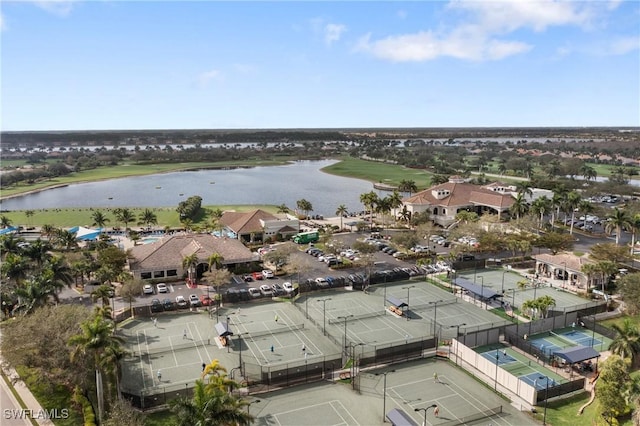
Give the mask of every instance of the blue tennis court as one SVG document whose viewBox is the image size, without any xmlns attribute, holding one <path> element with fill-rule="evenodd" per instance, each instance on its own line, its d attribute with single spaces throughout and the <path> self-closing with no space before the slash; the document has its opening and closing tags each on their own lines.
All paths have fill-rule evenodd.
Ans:
<svg viewBox="0 0 640 426">
<path fill-rule="evenodd" d="M 548 387 L 552 387 L 557 385 L 556 381 L 538 373 L 532 373 L 527 375 L 518 377 L 519 379 L 534 387 L 538 390 L 543 390 L 547 388 L 547 380 L 548 382 Z"/>
<path fill-rule="evenodd" d="M 532 346 L 533 346 L 542 352 L 550 356 L 554 351 L 558 351 L 564 348 L 559 346 L 552 343 L 544 338 L 539 338 L 534 340 L 530 340 Z"/>
<path fill-rule="evenodd" d="M 566 332 L 559 335 L 576 343 L 583 346 L 588 346 L 592 347 L 600 345 L 604 342 L 600 339 L 594 338 L 590 335 L 581 331 L 575 330 L 571 330 L 573 331 Z"/>
<path fill-rule="evenodd" d="M 496 361 L 496 356 L 498 361 L 498 365 L 508 364 L 514 362 L 518 361 L 517 359 L 511 356 L 503 351 L 490 350 L 481 354 L 483 357 L 493 363 L 497 362 Z"/>
</svg>

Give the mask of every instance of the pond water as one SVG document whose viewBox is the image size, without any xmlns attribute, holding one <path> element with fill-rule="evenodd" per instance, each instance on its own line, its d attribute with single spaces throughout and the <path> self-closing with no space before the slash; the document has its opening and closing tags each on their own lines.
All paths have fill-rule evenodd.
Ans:
<svg viewBox="0 0 640 426">
<path fill-rule="evenodd" d="M 320 214 L 333 217 L 338 206 L 344 204 L 349 211 L 362 211 L 364 206 L 359 202 L 360 194 L 374 190 L 371 183 L 363 180 L 336 176 L 325 173 L 319 169 L 336 163 L 335 159 L 318 161 L 300 161 L 288 165 L 220 170 L 199 170 L 115 179 L 106 181 L 77 184 L 1 201 L 0 209 L 7 210 L 45 209 L 75 207 L 177 207 L 178 203 L 194 195 L 201 196 L 203 205 L 256 204 L 285 204 L 291 209 L 295 209 L 297 200 L 305 199 L 312 203 L 313 209 L 312 214 Z"/>
</svg>

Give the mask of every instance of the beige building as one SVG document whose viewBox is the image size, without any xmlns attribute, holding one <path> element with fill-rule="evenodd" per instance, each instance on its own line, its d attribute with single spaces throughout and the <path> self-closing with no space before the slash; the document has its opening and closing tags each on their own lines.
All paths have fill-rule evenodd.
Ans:
<svg viewBox="0 0 640 426">
<path fill-rule="evenodd" d="M 501 215 L 505 212 L 508 212 L 514 201 L 510 187 L 497 184 L 481 186 L 465 182 L 461 177 L 452 176 L 447 183 L 437 185 L 417 193 L 410 197 L 403 199 L 403 204 L 412 214 L 428 211 L 433 222 L 441 226 L 446 227 L 456 222 L 456 215 L 461 211 L 471 211 L 481 215 L 486 213 Z"/>
<path fill-rule="evenodd" d="M 233 232 L 239 240 L 244 242 L 265 241 L 269 239 L 274 239 L 279 236 L 285 238 L 297 234 L 300 230 L 299 220 L 293 216 L 287 215 L 276 215 L 260 210 L 243 213 L 228 211 L 224 213 L 220 220 L 227 230 Z"/>
<path fill-rule="evenodd" d="M 183 258 L 196 254 L 199 261 L 196 270 L 198 278 L 208 270 L 208 260 L 212 254 L 217 253 L 223 258 L 223 264 L 231 268 L 235 265 L 259 261 L 259 256 L 251 251 L 238 240 L 222 237 L 218 237 L 208 234 L 185 234 L 164 237 L 153 243 L 135 246 L 130 250 L 129 269 L 135 278 L 144 279 L 168 280 L 184 278 L 188 273 L 182 266 Z"/>
<path fill-rule="evenodd" d="M 604 279 L 601 273 L 588 275 L 583 269 L 585 265 L 593 265 L 597 264 L 586 255 L 581 256 L 577 256 L 572 253 L 564 252 L 555 255 L 549 254 L 540 254 L 532 256 L 536 262 L 535 270 L 538 277 L 544 279 L 560 287 L 566 287 L 581 292 L 586 292 L 590 289 L 601 289 Z"/>
</svg>

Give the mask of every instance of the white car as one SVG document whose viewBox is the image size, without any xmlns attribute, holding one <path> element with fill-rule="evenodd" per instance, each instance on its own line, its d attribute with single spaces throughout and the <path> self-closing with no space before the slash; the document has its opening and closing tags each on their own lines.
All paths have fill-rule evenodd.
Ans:
<svg viewBox="0 0 640 426">
<path fill-rule="evenodd" d="M 154 294 L 153 286 L 150 284 L 145 284 L 143 287 L 143 294 Z"/>
<path fill-rule="evenodd" d="M 164 283 L 158 283 L 156 287 L 158 293 L 167 293 L 168 291 L 167 285 Z"/>
<path fill-rule="evenodd" d="M 262 273 L 263 277 L 268 279 L 270 278 L 274 278 L 274 274 L 272 270 L 270 270 L 266 269 L 262 271 Z"/>
<path fill-rule="evenodd" d="M 183 308 L 187 306 L 188 304 L 188 303 L 184 297 L 185 296 L 180 295 L 176 297 L 176 304 L 177 304 L 179 308 Z"/>
<path fill-rule="evenodd" d="M 294 291 L 294 288 L 291 282 L 286 282 L 284 283 L 283 284 L 283 289 L 286 291 L 284 292 L 290 293 Z"/>
<path fill-rule="evenodd" d="M 273 296 L 273 290 L 269 285 L 265 284 L 264 284 L 260 286 L 260 292 L 261 292 L 263 296 Z"/>
<path fill-rule="evenodd" d="M 262 296 L 260 289 L 256 288 L 248 288 L 249 295 L 253 298 L 257 298 Z"/>
<path fill-rule="evenodd" d="M 190 294 L 189 297 L 190 306 L 199 306 L 200 304 L 200 300 L 197 294 Z"/>
</svg>

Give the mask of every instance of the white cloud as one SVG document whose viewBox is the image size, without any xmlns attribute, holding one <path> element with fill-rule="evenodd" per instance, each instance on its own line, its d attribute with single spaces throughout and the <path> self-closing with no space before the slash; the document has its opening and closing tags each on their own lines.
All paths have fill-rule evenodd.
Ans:
<svg viewBox="0 0 640 426">
<path fill-rule="evenodd" d="M 199 74 L 197 78 L 198 85 L 201 87 L 207 87 L 211 81 L 220 81 L 222 78 L 222 73 L 216 69 L 211 69 L 213 70 L 206 71 Z"/>
<path fill-rule="evenodd" d="M 324 39 L 326 44 L 330 45 L 335 42 L 340 40 L 342 33 L 346 31 L 347 27 L 342 24 L 336 24 L 330 23 L 325 25 L 324 30 Z"/>
<path fill-rule="evenodd" d="M 400 19 L 406 19 L 406 18 L 408 15 L 407 11 L 402 9 L 401 9 L 396 12 L 396 16 Z"/>
<path fill-rule="evenodd" d="M 631 52 L 635 50 L 640 50 L 640 39 L 636 36 L 626 37 L 617 39 L 612 41 L 609 46 L 608 52 L 613 55 L 622 55 Z"/>
<path fill-rule="evenodd" d="M 4 17 L 0 11 L 0 31 L 4 31 L 8 30 L 8 28 Z"/>
<path fill-rule="evenodd" d="M 586 29 L 591 28 L 599 16 L 607 10 L 617 7 L 618 0 L 606 2 L 576 2 L 561 0 L 539 0 L 535 1 L 523 0 L 495 1 L 469 0 L 453 0 L 446 6 L 445 15 L 452 19 L 457 14 L 458 21 L 456 25 L 439 27 L 438 31 L 427 29 L 415 33 L 392 35 L 375 40 L 368 34 L 360 38 L 355 48 L 356 51 L 365 51 L 381 59 L 397 62 L 434 60 L 439 57 L 449 57 L 474 61 L 497 60 L 530 51 L 534 46 L 524 41 L 513 39 L 509 41 L 508 36 L 518 30 L 527 29 L 537 32 L 541 32 L 552 26 L 575 26 Z M 624 49 L 626 45 L 622 43 L 619 49 Z"/>
<path fill-rule="evenodd" d="M 69 15 L 74 7 L 74 3 L 78 0 L 37 0 L 33 3 L 42 9 L 50 13 L 61 17 L 65 17 Z"/>
</svg>

